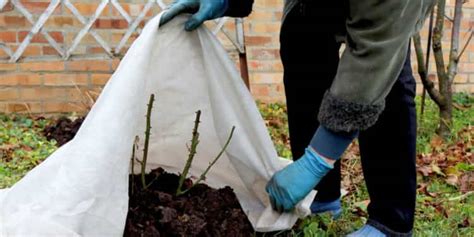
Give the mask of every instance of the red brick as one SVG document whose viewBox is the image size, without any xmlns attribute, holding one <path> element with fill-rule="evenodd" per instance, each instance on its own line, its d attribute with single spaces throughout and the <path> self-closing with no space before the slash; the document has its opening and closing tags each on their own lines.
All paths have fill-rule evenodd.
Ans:
<svg viewBox="0 0 474 237">
<path fill-rule="evenodd" d="M 54 27 L 57 28 L 60 28 L 68 26 L 73 26 L 74 24 L 74 19 L 70 16 L 51 16 L 44 25 L 48 28 Z"/>
<path fill-rule="evenodd" d="M 59 55 L 59 54 L 53 47 L 49 46 L 44 46 L 43 45 L 42 50 L 43 55 Z"/>
<path fill-rule="evenodd" d="M 272 11 L 253 11 L 246 20 L 254 22 L 255 21 L 269 21 L 274 20 L 274 15 Z"/>
<path fill-rule="evenodd" d="M 257 33 L 264 33 L 275 34 L 279 34 L 281 25 L 280 22 L 276 21 L 278 22 L 252 22 L 252 32 Z"/>
<path fill-rule="evenodd" d="M 73 71 L 111 71 L 110 65 L 110 61 L 106 60 L 83 60 L 79 61 L 71 61 L 67 62 L 67 66 L 68 70 Z"/>
<path fill-rule="evenodd" d="M 270 84 L 281 83 L 283 78 L 283 74 L 281 73 L 276 73 L 271 72 L 267 73 L 252 73 L 250 81 L 255 84 Z"/>
<path fill-rule="evenodd" d="M 42 50 L 40 46 L 32 45 L 28 45 L 25 50 L 22 54 L 23 57 L 34 56 L 38 56 L 42 55 Z M 16 51 L 16 46 L 15 49 Z"/>
<path fill-rule="evenodd" d="M 92 74 L 91 77 L 91 81 L 92 85 L 99 85 L 101 86 L 106 84 L 111 77 L 111 74 Z"/>
<path fill-rule="evenodd" d="M 45 61 L 43 62 L 30 62 L 20 63 L 20 70 L 25 71 L 62 71 L 65 69 L 64 62 L 62 61 Z"/>
<path fill-rule="evenodd" d="M 80 87 L 77 87 L 73 88 L 67 89 L 67 100 L 71 102 L 78 102 L 87 104 L 87 103 L 91 101 L 88 94 L 88 88 Z"/>
<path fill-rule="evenodd" d="M 12 103 L 7 103 L 6 106 L 6 112 L 9 113 L 40 113 L 42 112 L 42 108 L 41 103 L 37 102 L 22 102 L 24 103 L 18 102 L 14 102 Z"/>
<path fill-rule="evenodd" d="M 128 15 L 130 15 L 130 3 L 120 3 L 121 6 Z M 114 7 L 112 7 L 111 14 L 111 16 L 117 17 L 117 16 L 121 17 L 122 16 L 118 10 Z"/>
<path fill-rule="evenodd" d="M 283 12 L 282 11 L 278 11 L 274 13 L 275 17 L 274 18 L 278 20 L 281 20 L 283 16 Z"/>
<path fill-rule="evenodd" d="M 128 22 L 124 19 L 115 19 L 113 20 L 112 21 L 112 27 L 115 29 L 127 29 L 129 25 L 128 26 Z"/>
<path fill-rule="evenodd" d="M 67 96 L 67 90 L 64 88 L 47 88 L 37 87 L 35 88 L 21 88 L 20 91 L 20 95 L 22 100 L 32 100 L 37 101 L 42 100 L 40 101 L 47 100 L 65 100 Z"/>
<path fill-rule="evenodd" d="M 8 74 L 3 74 L 0 78 L 0 86 L 10 86 L 25 85 L 29 86 L 34 85 L 40 85 L 41 83 L 41 78 L 39 74 L 29 73 L 10 73 Z"/>
<path fill-rule="evenodd" d="M 128 28 L 128 23 L 126 20 L 122 19 L 104 19 L 100 18 L 96 20 L 94 24 L 94 28 L 101 29 L 124 29 Z"/>
<path fill-rule="evenodd" d="M 463 84 L 468 82 L 468 74 L 457 74 L 454 79 L 454 83 L 457 84 Z"/>
<path fill-rule="evenodd" d="M 46 10 L 50 3 L 48 2 L 33 2 L 29 0 L 22 0 L 21 2 L 24 7 L 31 13 L 42 13 Z M 55 8 L 54 13 L 54 14 L 58 14 L 61 13 L 61 9 L 60 4 Z"/>
<path fill-rule="evenodd" d="M 99 5 L 98 3 L 86 3 L 74 2 L 73 4 L 76 8 L 82 15 L 86 17 L 94 15 Z M 109 14 L 109 6 L 108 6 L 104 8 L 105 9 L 101 12 L 101 16 L 108 16 Z"/>
<path fill-rule="evenodd" d="M 277 60 L 249 60 L 248 63 L 249 68 L 251 71 L 266 72 L 281 72 L 283 71 L 283 67 L 281 61 Z"/>
<path fill-rule="evenodd" d="M 11 63 L 0 63 L 0 71 L 12 71 L 17 69 L 17 64 Z M 1 75 L 0 77 L 1 79 Z"/>
<path fill-rule="evenodd" d="M 264 84 L 251 84 L 251 91 L 253 95 L 264 96 L 269 96 L 270 92 L 268 85 Z"/>
<path fill-rule="evenodd" d="M 112 70 L 115 71 L 118 67 L 119 66 L 121 61 L 119 60 L 121 59 L 114 59 L 114 61 L 113 59 L 111 63 L 112 67 Z"/>
<path fill-rule="evenodd" d="M 83 85 L 87 85 L 88 83 L 88 74 L 77 74 L 79 73 L 67 74 L 62 73 L 58 74 L 44 74 L 44 85 L 47 86 L 68 86 Z"/>
<path fill-rule="evenodd" d="M 460 72 L 469 73 L 474 73 L 474 63 L 460 63 Z"/>
<path fill-rule="evenodd" d="M 45 103 L 44 104 L 44 112 L 47 113 L 64 113 L 77 112 L 84 113 L 82 112 L 87 112 L 88 109 L 86 105 L 81 103 L 63 102 L 47 102 Z"/>
<path fill-rule="evenodd" d="M 48 34 L 58 43 L 62 43 L 64 42 L 64 38 L 62 32 L 54 31 L 48 32 Z M 46 39 L 41 33 L 38 33 L 34 35 L 31 42 L 34 43 L 48 43 L 48 41 Z M 20 42 L 22 42 L 28 34 L 30 32 L 25 31 L 22 31 L 18 32 L 18 38 Z"/>
<path fill-rule="evenodd" d="M 279 59 L 280 57 L 279 53 L 279 49 L 262 49 L 256 48 L 258 49 L 251 49 L 249 57 L 251 59 L 265 60 L 272 59 Z"/>
<path fill-rule="evenodd" d="M 98 46 L 93 46 L 91 47 L 87 47 L 87 51 L 86 49 L 87 54 L 102 54 L 106 53 L 104 49 L 102 47 Z"/>
<path fill-rule="evenodd" d="M 0 101 L 17 100 L 19 97 L 18 89 L 16 88 L 1 88 L 0 86 Z"/>
<path fill-rule="evenodd" d="M 0 42 L 8 43 L 12 43 L 16 42 L 16 32 L 8 31 L 0 31 Z"/>
<path fill-rule="evenodd" d="M 273 38 L 268 36 L 247 36 L 246 35 L 245 40 L 246 45 L 251 46 L 264 46 L 272 43 Z"/>
<path fill-rule="evenodd" d="M 4 16 L 0 16 L 0 25 L 5 26 L 9 28 L 19 27 L 23 27 L 27 25 L 27 20 L 24 16 L 20 16 L 12 15 L 14 16 L 8 15 L 2 15 Z"/>
<path fill-rule="evenodd" d="M 95 28 L 102 29 L 108 29 L 112 28 L 112 20 L 110 19 L 99 19 L 101 18 L 97 19 L 94 23 L 93 27 Z"/>
</svg>

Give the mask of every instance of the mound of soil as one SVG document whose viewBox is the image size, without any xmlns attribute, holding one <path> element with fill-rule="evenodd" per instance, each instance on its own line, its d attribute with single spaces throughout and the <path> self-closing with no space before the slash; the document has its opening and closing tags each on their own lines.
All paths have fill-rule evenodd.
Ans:
<svg viewBox="0 0 474 237">
<path fill-rule="evenodd" d="M 188 192 L 179 196 L 174 195 L 178 185 L 179 179 L 178 175 L 167 173 L 163 169 L 159 168 L 146 175 L 146 180 L 153 183 L 146 189 L 142 189 L 141 179 L 139 175 L 130 175 L 129 184 L 129 209 L 124 236 L 241 236 L 253 236 L 255 233 L 251 225 L 241 207 L 233 191 L 230 187 L 226 187 L 219 189 L 214 189 L 204 184 L 199 184 L 194 187 Z M 188 179 L 185 183 L 186 189 L 192 185 L 192 181 Z"/>
<path fill-rule="evenodd" d="M 231 237 L 256 236 L 265 236 L 260 233 L 256 233 L 240 205 L 233 190 L 229 187 L 214 189 L 204 184 L 199 184 L 183 195 L 175 196 L 179 180 L 178 175 L 165 172 L 162 168 L 157 168 L 146 175 L 146 183 L 151 185 L 146 189 L 142 189 L 141 179 L 140 175 L 129 175 L 129 207 L 124 234 L 125 237 L 146 236 L 221 236 Z M 42 131 L 48 140 L 56 139 L 59 147 L 73 139 L 82 124 L 84 118 L 79 118 L 73 121 L 67 118 L 60 118 L 53 124 L 47 127 Z M 184 187 L 186 189 L 192 186 L 192 180 L 186 179 Z M 291 236 L 286 232 L 279 232 L 276 236 Z"/>
<path fill-rule="evenodd" d="M 71 119 L 64 117 L 57 119 L 52 125 L 47 126 L 43 131 L 43 133 L 48 140 L 56 140 L 59 146 L 61 146 L 73 139 L 82 124 L 84 120 L 84 117 L 78 118 L 73 121 Z"/>
</svg>

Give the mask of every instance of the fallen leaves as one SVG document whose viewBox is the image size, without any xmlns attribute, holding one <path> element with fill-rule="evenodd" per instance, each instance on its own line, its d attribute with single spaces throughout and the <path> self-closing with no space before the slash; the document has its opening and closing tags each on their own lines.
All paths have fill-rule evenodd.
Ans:
<svg viewBox="0 0 474 237">
<path fill-rule="evenodd" d="M 430 143 L 432 147 L 431 153 L 419 154 L 417 158 L 417 171 L 424 177 L 429 177 L 433 175 L 443 177 L 448 184 L 459 188 L 461 192 L 465 193 L 474 190 L 474 176 L 471 170 L 474 170 L 474 157 L 472 150 L 474 142 L 471 138 L 474 134 L 474 127 L 468 127 L 460 131 L 458 137 L 460 138 L 456 142 L 451 144 L 443 142 L 441 138 L 437 136 L 434 136 Z"/>
</svg>

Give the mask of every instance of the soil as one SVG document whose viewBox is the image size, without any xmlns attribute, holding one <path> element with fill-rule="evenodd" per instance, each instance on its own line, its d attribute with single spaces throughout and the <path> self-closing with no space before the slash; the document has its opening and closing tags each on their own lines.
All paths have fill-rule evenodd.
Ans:
<svg viewBox="0 0 474 237">
<path fill-rule="evenodd" d="M 43 131 L 45 137 L 49 140 L 57 140 L 58 147 L 63 145 L 69 141 L 73 139 L 83 122 L 85 117 L 78 118 L 74 120 L 64 117 L 57 119 L 52 125 L 47 126 Z"/>
<path fill-rule="evenodd" d="M 129 182 L 129 209 L 124 236 L 226 236 L 230 237 L 235 236 L 254 236 L 255 232 L 242 209 L 233 191 L 230 187 L 226 187 L 219 189 L 214 189 L 204 184 L 198 184 L 192 188 L 189 192 L 179 196 L 174 195 L 178 185 L 179 179 L 178 175 L 165 172 L 163 169 L 159 168 L 146 175 L 146 180 L 153 183 L 146 189 L 142 189 L 141 179 L 139 175 L 130 175 Z M 192 181 L 188 179 L 185 183 L 186 189 L 192 185 Z"/>
<path fill-rule="evenodd" d="M 175 196 L 179 180 L 179 175 L 168 173 L 161 168 L 157 168 L 146 175 L 146 183 L 151 185 L 146 189 L 142 188 L 140 175 L 129 175 L 129 207 L 124 234 L 125 237 L 146 236 L 210 236 L 215 237 L 224 236 L 228 237 L 259 236 L 290 236 L 289 232 L 267 233 L 256 233 L 240 205 L 233 190 L 229 187 L 218 189 L 211 188 L 205 184 L 197 184 L 188 192 L 179 196 Z M 74 138 L 84 119 L 80 118 L 73 120 L 66 118 L 60 118 L 42 131 L 49 141 L 53 139 L 61 146 Z M 192 186 L 192 180 L 186 179 L 184 187 L 186 189 Z"/>
</svg>

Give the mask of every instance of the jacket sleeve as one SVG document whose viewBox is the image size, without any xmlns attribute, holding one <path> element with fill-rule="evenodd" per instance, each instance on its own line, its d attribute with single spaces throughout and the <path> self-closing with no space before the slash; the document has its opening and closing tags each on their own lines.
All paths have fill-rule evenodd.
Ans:
<svg viewBox="0 0 474 237">
<path fill-rule="evenodd" d="M 251 13 L 254 0 L 228 0 L 228 5 L 229 3 L 228 9 L 224 15 L 226 16 L 233 17 L 245 17 L 249 15 Z"/>
<path fill-rule="evenodd" d="M 349 4 L 348 16 L 346 22 L 347 39 L 346 47 L 341 58 L 336 76 L 330 89 L 326 94 L 320 107 L 319 120 L 324 127 L 336 132 L 350 132 L 364 130 L 372 126 L 377 120 L 384 107 L 385 98 L 395 82 L 401 70 L 407 55 L 409 44 L 409 39 L 425 18 L 428 7 L 432 6 L 433 0 L 348 0 Z"/>
</svg>

